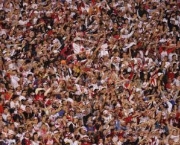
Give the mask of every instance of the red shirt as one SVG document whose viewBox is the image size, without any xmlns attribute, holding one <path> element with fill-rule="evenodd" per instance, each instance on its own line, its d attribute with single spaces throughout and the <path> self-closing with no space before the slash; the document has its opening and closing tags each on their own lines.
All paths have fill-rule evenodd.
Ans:
<svg viewBox="0 0 180 145">
<path fill-rule="evenodd" d="M 4 111 L 3 105 L 1 103 L 0 108 L 0 113 L 1 115 Z"/>
<path fill-rule="evenodd" d="M 176 117 L 177 120 L 180 119 L 180 112 L 177 112 Z"/>
<path fill-rule="evenodd" d="M 119 35 L 114 35 L 113 37 L 117 39 L 121 38 L 120 37 Z"/>
<path fill-rule="evenodd" d="M 129 116 L 124 119 L 124 120 L 126 123 L 126 124 L 131 122 L 132 118 L 132 116 Z"/>
<path fill-rule="evenodd" d="M 43 101 L 44 100 L 44 96 L 42 95 L 36 95 L 35 97 L 35 101 Z"/>
<path fill-rule="evenodd" d="M 124 133 L 125 132 L 120 132 L 122 133 L 118 133 L 118 137 L 121 138 L 123 137 Z"/>
<path fill-rule="evenodd" d="M 168 89 L 171 89 L 171 83 L 168 83 L 164 86 Z"/>
<path fill-rule="evenodd" d="M 31 144 L 30 140 L 26 140 L 26 145 L 31 145 Z"/>
<path fill-rule="evenodd" d="M 91 143 L 85 142 L 80 145 L 91 145 Z"/>
<path fill-rule="evenodd" d="M 29 139 L 23 139 L 23 141 L 25 144 L 26 145 L 31 145 L 31 143 Z"/>
<path fill-rule="evenodd" d="M 5 100 L 10 100 L 11 98 L 11 94 L 7 92 L 6 94 L 5 92 Z"/>
<path fill-rule="evenodd" d="M 168 72 L 168 78 L 173 80 L 174 78 L 174 73 L 172 72 Z"/>
<path fill-rule="evenodd" d="M 173 52 L 176 48 L 168 48 L 167 51 L 168 54 Z"/>
</svg>

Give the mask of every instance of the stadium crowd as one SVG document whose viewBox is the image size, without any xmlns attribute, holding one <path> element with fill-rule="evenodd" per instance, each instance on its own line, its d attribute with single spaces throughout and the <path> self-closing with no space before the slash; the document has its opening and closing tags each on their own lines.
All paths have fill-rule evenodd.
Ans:
<svg viewBox="0 0 180 145">
<path fill-rule="evenodd" d="M 180 145 L 180 0 L 0 0 L 0 145 L 119 145 Z"/>
</svg>

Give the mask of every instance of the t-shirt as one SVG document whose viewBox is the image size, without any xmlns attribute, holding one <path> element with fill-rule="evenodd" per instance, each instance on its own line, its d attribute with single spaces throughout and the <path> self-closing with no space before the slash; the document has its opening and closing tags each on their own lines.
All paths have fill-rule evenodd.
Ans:
<svg viewBox="0 0 180 145">
<path fill-rule="evenodd" d="M 1 115 L 4 111 L 3 105 L 0 105 L 0 113 Z"/>
</svg>

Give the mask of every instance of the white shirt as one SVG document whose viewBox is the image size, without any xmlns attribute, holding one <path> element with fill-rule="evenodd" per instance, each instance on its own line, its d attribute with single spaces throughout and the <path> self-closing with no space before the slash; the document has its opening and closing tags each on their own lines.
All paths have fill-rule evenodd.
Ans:
<svg viewBox="0 0 180 145">
<path fill-rule="evenodd" d="M 17 100 L 16 102 L 12 101 L 10 103 L 10 108 L 17 108 L 19 106 L 19 102 Z"/>
<path fill-rule="evenodd" d="M 38 140 L 37 142 L 31 141 L 31 145 L 39 145 L 40 142 Z"/>
<path fill-rule="evenodd" d="M 112 115 L 110 114 L 107 116 L 102 117 L 104 118 L 104 122 L 106 123 L 110 121 L 112 119 Z"/>
<path fill-rule="evenodd" d="M 80 53 L 82 48 L 85 48 L 81 45 L 79 45 L 75 43 L 73 43 L 73 49 L 75 54 L 79 54 Z"/>
<path fill-rule="evenodd" d="M 177 143 L 179 140 L 179 135 L 174 136 L 176 135 L 172 135 L 169 137 L 173 140 L 175 140 L 173 141 Z"/>
<path fill-rule="evenodd" d="M 8 114 L 4 114 L 3 112 L 2 117 L 6 122 L 8 116 L 11 116 Z"/>
<path fill-rule="evenodd" d="M 109 55 L 107 48 L 108 48 L 108 44 L 106 43 L 102 45 L 101 46 L 99 57 L 103 57 L 104 56 Z"/>
<path fill-rule="evenodd" d="M 72 3 L 72 0 L 66 0 L 67 3 Z"/>
<path fill-rule="evenodd" d="M 180 85 L 180 80 L 176 79 L 175 79 L 173 83 L 177 86 L 179 87 Z"/>
<path fill-rule="evenodd" d="M 80 145 L 79 141 L 76 141 L 72 144 L 75 145 Z"/>
<path fill-rule="evenodd" d="M 6 30 L 5 29 L 1 29 L 0 32 L 0 36 L 4 35 L 5 34 L 6 36 Z"/>
<path fill-rule="evenodd" d="M 11 76 L 13 75 L 10 76 L 11 82 L 11 86 L 12 84 L 13 88 L 17 88 L 19 85 L 18 81 L 21 80 L 16 76 Z"/>
<path fill-rule="evenodd" d="M 25 25 L 29 22 L 28 21 L 19 20 L 19 25 Z"/>
<path fill-rule="evenodd" d="M 165 56 L 169 55 L 167 53 L 167 51 L 162 51 L 161 54 L 161 58 L 162 60 Z"/>
<path fill-rule="evenodd" d="M 11 145 L 13 143 L 15 145 L 16 144 L 16 140 L 14 139 L 7 139 L 7 141 L 8 145 Z"/>
<path fill-rule="evenodd" d="M 122 145 L 124 143 L 120 141 L 119 142 L 118 140 L 117 145 Z"/>
</svg>

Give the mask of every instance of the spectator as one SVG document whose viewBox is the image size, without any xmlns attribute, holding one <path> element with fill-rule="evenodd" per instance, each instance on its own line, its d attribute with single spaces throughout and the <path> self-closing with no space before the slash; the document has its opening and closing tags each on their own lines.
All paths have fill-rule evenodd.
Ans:
<svg viewBox="0 0 180 145">
<path fill-rule="evenodd" d="M 151 144 L 156 144 L 178 145 L 180 141 L 180 58 L 180 4 L 179 0 L 149 0 L 145 1 L 141 0 L 63 0 L 59 1 L 55 0 L 16 0 L 12 1 L 8 0 L 0 0 L 0 96 L 0 144 L 45 145 L 67 144 L 74 145 L 110 145 L 108 144 L 121 145 L 132 144 L 136 145 Z"/>
</svg>

